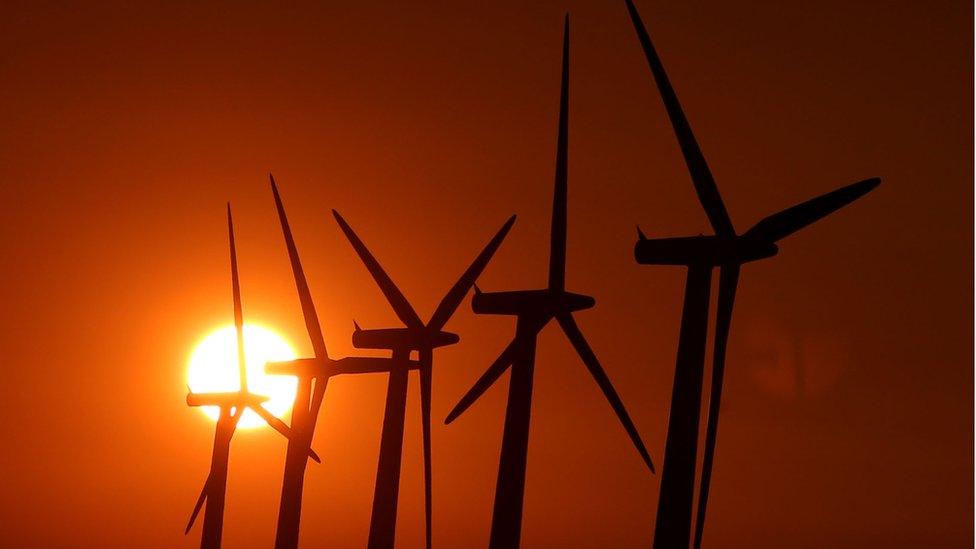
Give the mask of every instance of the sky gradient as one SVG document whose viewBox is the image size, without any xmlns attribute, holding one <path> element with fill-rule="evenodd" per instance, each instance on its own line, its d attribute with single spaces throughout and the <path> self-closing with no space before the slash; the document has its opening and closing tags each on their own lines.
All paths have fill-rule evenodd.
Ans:
<svg viewBox="0 0 976 549">
<path fill-rule="evenodd" d="M 453 3 L 289 5 L 222 3 L 100 4 L 96 6 L 12 3 L 0 23 L 0 232 L 3 372 L 0 381 L 2 471 L 0 545 L 22 547 L 194 547 L 200 532 L 181 533 L 209 465 L 213 425 L 184 402 L 187 358 L 201 337 L 232 320 L 224 206 L 233 205 L 246 320 L 276 327 L 306 357 L 310 351 L 266 176 L 272 170 L 281 189 L 332 356 L 351 356 L 352 319 L 364 327 L 396 327 L 396 318 L 331 218 L 332 207 L 342 212 L 425 319 L 500 224 L 513 212 L 519 219 L 478 283 L 486 291 L 544 286 L 555 148 L 562 14 L 571 11 L 570 161 L 567 289 L 595 296 L 598 306 L 576 316 L 657 461 L 662 461 L 684 276 L 681 268 L 637 266 L 632 254 L 637 222 L 650 237 L 710 232 L 622 2 Z M 779 257 L 743 267 L 731 334 L 722 417 L 705 540 L 710 547 L 969 547 L 973 537 L 973 109 L 972 4 L 965 2 L 641 2 L 639 7 L 740 232 L 768 214 L 850 182 L 880 175 L 879 190 L 781 243 Z M 548 327 L 539 342 L 523 533 L 524 547 L 647 547 L 651 538 L 660 477 L 649 475 L 589 375 L 557 328 Z M 441 547 L 482 546 L 487 541 L 507 384 L 504 379 L 449 428 L 441 420 L 511 338 L 512 319 L 474 316 L 467 298 L 447 327 L 463 340 L 435 355 L 433 399 L 434 544 Z M 308 546 L 362 546 L 366 541 L 386 379 L 370 375 L 330 382 L 314 443 L 325 464 L 308 466 L 302 536 Z M 286 443 L 269 429 L 237 432 L 232 449 L 224 539 L 227 547 L 268 547 L 273 537 Z M 423 540 L 422 472 L 416 379 L 410 380 L 397 547 L 421 547 Z"/>
</svg>

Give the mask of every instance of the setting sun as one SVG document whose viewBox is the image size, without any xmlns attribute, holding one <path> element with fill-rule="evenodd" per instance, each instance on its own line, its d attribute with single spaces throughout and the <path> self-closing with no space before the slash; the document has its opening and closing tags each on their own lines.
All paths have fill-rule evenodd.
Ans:
<svg viewBox="0 0 976 549">
<path fill-rule="evenodd" d="M 251 324 L 244 324 L 245 355 L 247 368 L 247 383 L 251 392 L 270 398 L 263 405 L 270 413 L 280 418 L 290 410 L 295 395 L 297 379 L 289 376 L 271 376 L 264 373 L 265 362 L 290 360 L 296 357 L 295 352 L 284 338 L 268 328 Z M 235 328 L 231 326 L 225 326 L 210 333 L 196 346 L 188 362 L 187 382 L 192 392 L 232 392 L 240 389 Z M 266 424 L 258 415 L 247 409 L 237 425 L 242 428 L 258 427 Z M 219 409 L 214 406 L 205 406 L 200 408 L 206 416 L 214 420 L 218 417 Z"/>
</svg>

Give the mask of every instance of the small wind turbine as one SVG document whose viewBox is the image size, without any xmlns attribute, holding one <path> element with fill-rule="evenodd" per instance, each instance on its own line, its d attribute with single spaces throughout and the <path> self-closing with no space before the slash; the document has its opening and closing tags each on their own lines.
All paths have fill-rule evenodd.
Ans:
<svg viewBox="0 0 976 549">
<path fill-rule="evenodd" d="M 265 365 L 266 372 L 273 375 L 289 375 L 298 377 L 298 387 L 292 413 L 292 428 L 294 435 L 289 440 L 286 456 L 275 544 L 276 549 L 295 549 L 298 545 L 307 450 L 310 446 L 318 416 L 329 378 L 335 375 L 390 372 L 393 363 L 390 358 L 350 357 L 334 360 L 329 357 L 312 298 L 297 249 L 275 181 L 271 176 L 271 185 L 299 296 L 308 334 L 313 347 L 314 357 L 282 362 L 273 362 Z M 400 367 L 417 369 L 420 365 L 415 361 L 405 361 Z"/>
<path fill-rule="evenodd" d="M 196 503 L 184 534 L 190 531 L 205 500 L 206 506 L 201 543 L 202 548 L 220 548 L 230 444 L 239 419 L 246 409 L 250 408 L 276 430 L 290 440 L 293 432 L 284 422 L 267 411 L 261 404 L 269 399 L 248 390 L 244 346 L 242 304 L 231 210 L 229 203 L 227 209 L 235 325 L 236 329 L 240 390 L 235 392 L 213 393 L 194 393 L 189 390 L 186 401 L 189 406 L 218 406 L 219 410 L 210 472 Z M 319 462 L 319 457 L 307 446 L 304 454 Z"/>
<path fill-rule="evenodd" d="M 494 549 L 519 547 L 527 454 L 535 352 L 538 334 L 553 318 L 558 322 L 612 407 L 646 465 L 654 472 L 651 459 L 629 415 L 606 374 L 576 323 L 572 313 L 594 306 L 595 300 L 591 297 L 565 291 L 565 266 L 567 219 L 568 101 L 569 55 L 569 19 L 567 14 L 564 27 L 561 88 L 548 286 L 544 289 L 489 293 L 480 292 L 477 287 L 472 302 L 473 310 L 479 314 L 500 314 L 517 316 L 515 337 L 497 359 L 462 398 L 446 419 L 446 423 L 451 423 L 488 389 L 511 366 L 511 374 L 491 528 L 490 547 Z"/>
<path fill-rule="evenodd" d="M 418 352 L 419 363 L 424 462 L 426 534 L 426 548 L 431 548 L 432 501 L 430 420 L 433 354 L 434 348 L 458 343 L 458 335 L 442 330 L 497 249 L 515 221 L 514 215 L 507 221 L 444 297 L 428 322 L 424 324 L 412 306 L 358 236 L 337 211 L 333 210 L 335 219 L 396 313 L 406 327 L 400 328 L 362 330 L 356 323 L 352 341 L 356 348 L 391 350 L 392 357 L 374 496 L 368 545 L 369 549 L 390 549 L 394 546 L 408 376 L 407 360 L 413 350 Z"/>
<path fill-rule="evenodd" d="M 852 184 L 766 217 L 742 235 L 736 233 L 711 173 L 662 64 L 632 0 L 625 0 L 630 15 L 679 144 L 700 202 L 716 234 L 711 236 L 647 239 L 638 227 L 639 239 L 635 247 L 635 257 L 640 264 L 683 265 L 688 269 L 655 533 L 654 546 L 658 548 L 688 547 L 694 495 L 695 473 L 712 268 L 720 267 L 719 288 L 708 419 L 695 530 L 694 547 L 700 548 L 716 440 L 724 374 L 724 365 L 732 312 L 740 268 L 743 263 L 774 256 L 779 252 L 776 242 L 836 211 L 876 188 L 881 179 L 873 178 Z"/>
</svg>

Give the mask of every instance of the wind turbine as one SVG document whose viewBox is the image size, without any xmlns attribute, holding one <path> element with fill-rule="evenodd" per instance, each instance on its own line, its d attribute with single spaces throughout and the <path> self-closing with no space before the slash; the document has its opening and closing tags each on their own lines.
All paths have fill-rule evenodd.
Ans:
<svg viewBox="0 0 976 549">
<path fill-rule="evenodd" d="M 221 544 L 222 528 L 230 444 L 238 422 L 245 409 L 250 408 L 276 430 L 290 440 L 293 432 L 284 422 L 267 411 L 261 404 L 269 399 L 248 390 L 244 345 L 242 304 L 231 210 L 228 203 L 227 210 L 235 325 L 236 331 L 240 389 L 235 392 L 213 393 L 194 393 L 189 390 L 186 401 L 189 406 L 219 406 L 210 472 L 191 514 L 185 533 L 189 533 L 205 501 L 206 505 L 201 543 L 201 548 L 218 548 Z M 319 457 L 307 446 L 304 454 L 319 462 Z"/>
<path fill-rule="evenodd" d="M 426 547 L 430 549 L 432 510 L 430 419 L 433 357 L 434 348 L 458 343 L 459 336 L 442 330 L 497 249 L 515 221 L 514 215 L 507 221 L 444 297 L 428 322 L 424 323 L 402 293 L 358 236 L 337 211 L 333 210 L 335 219 L 405 327 L 399 328 L 362 330 L 356 323 L 352 343 L 358 349 L 379 349 L 391 351 L 393 365 L 390 370 L 368 545 L 372 549 L 388 549 L 394 546 L 408 376 L 408 368 L 404 367 L 412 351 L 418 351 L 419 364 L 424 459 Z"/>
<path fill-rule="evenodd" d="M 567 14 L 564 25 L 561 89 L 552 222 L 548 287 L 542 289 L 487 293 L 476 290 L 471 305 L 477 314 L 499 314 L 516 316 L 517 322 L 514 339 L 447 416 L 445 423 L 451 423 L 488 389 L 511 366 L 511 372 L 489 546 L 495 549 L 518 548 L 520 537 L 529 429 L 535 352 L 538 334 L 553 318 L 557 321 L 601 389 L 647 466 L 654 471 L 650 456 L 617 393 L 576 323 L 572 313 L 596 305 L 592 297 L 565 291 L 565 271 L 567 208 L 569 35 L 569 19 Z"/>
<path fill-rule="evenodd" d="M 325 345 L 324 338 L 298 252 L 274 178 L 270 176 L 270 181 L 280 222 L 292 268 L 309 337 L 312 344 L 314 357 L 282 362 L 270 362 L 265 365 L 266 372 L 273 375 L 290 375 L 298 378 L 298 386 L 292 413 L 292 435 L 287 448 L 275 544 L 276 549 L 294 549 L 298 546 L 305 467 L 307 463 L 306 455 L 310 445 L 329 378 L 336 375 L 349 374 L 381 373 L 391 371 L 392 359 L 369 357 L 347 357 L 336 360 L 330 359 Z M 400 366 L 408 369 L 420 367 L 416 361 L 406 361 Z"/>
<path fill-rule="evenodd" d="M 647 239 L 639 228 L 635 256 L 640 264 L 679 265 L 688 267 L 665 454 L 654 542 L 654 546 L 661 548 L 688 547 L 694 496 L 695 473 L 712 268 L 720 268 L 715 340 L 702 475 L 696 520 L 694 547 L 700 547 L 705 517 L 716 440 L 724 374 L 724 365 L 732 312 L 741 264 L 778 254 L 777 242 L 854 201 L 877 187 L 881 179 L 871 178 L 841 188 L 766 217 L 740 236 L 736 233 L 711 173 L 655 49 L 632 0 L 624 0 L 679 144 L 700 202 L 715 232 L 712 236 Z"/>
</svg>

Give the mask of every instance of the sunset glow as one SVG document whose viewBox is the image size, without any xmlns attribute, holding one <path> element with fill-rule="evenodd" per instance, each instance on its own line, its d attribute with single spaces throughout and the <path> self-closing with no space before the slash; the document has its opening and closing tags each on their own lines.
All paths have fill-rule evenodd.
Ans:
<svg viewBox="0 0 976 549">
<path fill-rule="evenodd" d="M 265 362 L 295 359 L 296 355 L 289 343 L 271 329 L 251 324 L 244 324 L 245 355 L 247 368 L 247 380 L 250 392 L 271 398 L 263 404 L 267 410 L 279 418 L 284 416 L 291 408 L 297 385 L 297 378 L 285 376 L 271 376 L 264 373 Z M 187 382 L 192 392 L 232 392 L 240 389 L 235 328 L 229 325 L 215 330 L 198 343 L 188 361 Z M 266 425 L 252 410 L 246 410 L 238 425 L 242 428 L 251 428 Z M 208 417 L 214 420 L 218 417 L 218 408 L 208 406 L 199 408 Z"/>
</svg>

